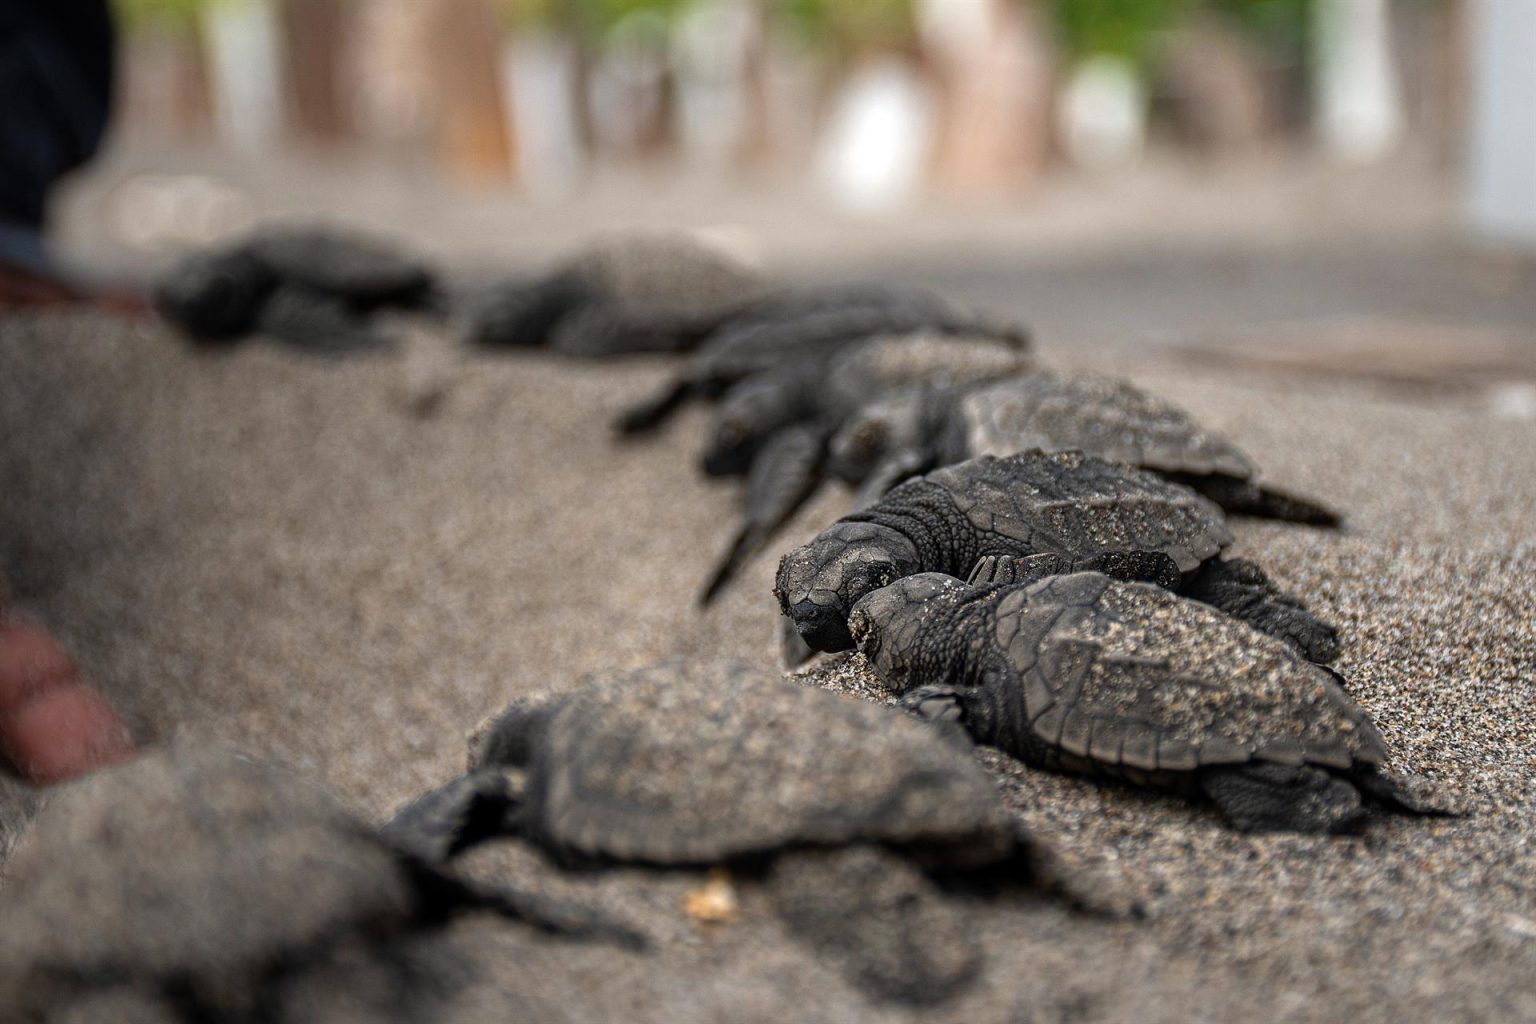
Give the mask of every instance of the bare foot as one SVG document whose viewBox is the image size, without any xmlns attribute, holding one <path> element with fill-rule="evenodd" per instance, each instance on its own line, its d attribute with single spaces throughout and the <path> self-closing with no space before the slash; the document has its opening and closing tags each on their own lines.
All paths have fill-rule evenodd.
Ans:
<svg viewBox="0 0 1536 1024">
<path fill-rule="evenodd" d="M 36 784 L 47 785 L 68 780 L 131 757 L 136 750 L 128 729 L 104 697 L 87 684 L 72 656 L 39 625 L 6 610 L 0 596 L 0 754 L 23 776 Z"/>
</svg>

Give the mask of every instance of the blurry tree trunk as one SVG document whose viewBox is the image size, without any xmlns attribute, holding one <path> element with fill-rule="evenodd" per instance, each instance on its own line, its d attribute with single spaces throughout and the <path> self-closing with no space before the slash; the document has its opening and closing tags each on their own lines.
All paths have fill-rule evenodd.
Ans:
<svg viewBox="0 0 1536 1024">
<path fill-rule="evenodd" d="M 743 105 L 743 124 L 739 139 L 738 157 L 743 164 L 750 166 L 768 163 L 772 156 L 771 121 L 769 91 L 770 59 L 767 17 L 760 4 L 754 4 L 754 33 L 744 58 L 742 73 Z"/>
<path fill-rule="evenodd" d="M 211 103 L 211 84 L 196 26 L 153 24 L 125 36 L 121 44 L 126 56 L 120 63 L 121 86 L 117 112 L 118 132 L 126 137 L 197 137 L 210 135 L 214 121 Z"/>
<path fill-rule="evenodd" d="M 491 0 L 421 0 L 432 7 L 427 35 L 435 79 L 443 158 L 451 171 L 465 180 L 483 182 L 508 180 L 513 174 L 515 152 L 511 123 L 503 104 L 501 32 Z"/>
<path fill-rule="evenodd" d="M 1003 0 L 926 0 L 922 25 L 927 55 L 943 89 L 940 137 L 936 152 L 935 176 L 945 188 L 966 193 L 993 193 L 1027 187 L 1039 177 L 1049 152 L 1052 66 L 1045 22 L 1034 4 Z"/>
<path fill-rule="evenodd" d="M 283 0 L 280 10 L 286 86 L 285 93 L 288 123 L 301 134 L 318 140 L 333 141 L 346 135 L 350 126 L 343 94 L 342 70 L 348 35 L 343 0 Z"/>
<path fill-rule="evenodd" d="M 1277 130 L 1279 103 L 1257 47 L 1219 19 L 1197 16 L 1168 34 L 1161 63 L 1162 88 L 1174 124 L 1184 142 L 1212 156 L 1239 157 L 1254 155 Z"/>
</svg>

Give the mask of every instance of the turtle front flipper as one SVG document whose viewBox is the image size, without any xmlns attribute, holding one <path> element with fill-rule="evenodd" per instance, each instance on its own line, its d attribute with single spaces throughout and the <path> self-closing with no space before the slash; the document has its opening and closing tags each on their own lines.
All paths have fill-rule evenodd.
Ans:
<svg viewBox="0 0 1536 1024">
<path fill-rule="evenodd" d="M 967 720 L 967 695 L 961 688 L 945 684 L 920 686 L 906 693 L 900 703 L 903 708 L 932 725 L 948 740 L 967 748 L 972 747 L 974 742 Z"/>
<path fill-rule="evenodd" d="M 1215 607 L 1265 633 L 1291 643 L 1309 660 L 1318 663 L 1333 662 L 1339 655 L 1338 632 L 1334 627 L 1317 619 L 1299 600 L 1277 588 L 1257 565 L 1245 559 L 1218 559 L 1204 563 L 1181 589 L 1185 595 Z"/>
<path fill-rule="evenodd" d="M 466 774 L 413 800 L 380 829 L 381 835 L 392 846 L 433 865 L 443 864 L 475 844 L 517 831 L 517 812 L 520 802 L 506 774 L 499 770 L 487 769 Z"/>
<path fill-rule="evenodd" d="M 979 587 L 1026 583 L 1071 571 L 1070 563 L 1059 555 L 1052 553 L 1040 553 L 1028 556 L 1002 555 L 988 555 L 978 559 L 967 581 L 969 585 Z"/>
<path fill-rule="evenodd" d="M 1453 797 L 1437 790 L 1428 780 L 1418 776 L 1401 776 L 1388 773 L 1377 767 L 1368 767 L 1357 770 L 1350 778 L 1364 795 L 1390 809 L 1404 814 L 1439 817 L 1458 817 L 1467 812 Z"/>
<path fill-rule="evenodd" d="M 767 882 L 777 910 L 791 932 L 810 945 L 819 956 L 830 959 L 872 996 L 895 1002 L 932 1005 L 951 998 L 974 980 L 982 965 L 984 955 L 967 914 L 906 858 L 875 846 L 861 845 L 831 851 L 815 850 L 786 854 L 777 858 Z"/>
<path fill-rule="evenodd" d="M 825 432 L 813 426 L 797 426 L 780 431 L 767 442 L 752 464 L 749 476 L 743 522 L 733 542 L 701 595 L 700 604 L 707 606 L 819 487 Z"/>
<path fill-rule="evenodd" d="M 987 555 L 978 560 L 968 581 L 973 586 L 1015 585 L 1033 582 L 1050 576 L 1082 571 L 1098 572 L 1123 582 L 1147 582 L 1169 589 L 1176 588 L 1181 579 L 1177 564 L 1171 557 L 1160 552 L 1145 551 L 1117 552 L 1107 552 L 1087 559 L 1069 560 L 1055 553 L 1041 553 L 1027 556 L 1011 555 Z"/>
<path fill-rule="evenodd" d="M 649 433 L 659 428 L 677 412 L 695 397 L 696 391 L 690 379 L 682 377 L 668 382 L 652 396 L 623 410 L 614 422 L 614 429 L 622 435 L 631 436 Z"/>
<path fill-rule="evenodd" d="M 1286 765 L 1271 763 L 1253 763 L 1208 769 L 1199 774 L 1199 784 L 1234 827 L 1247 832 L 1288 831 L 1326 833 L 1344 831 L 1356 825 L 1365 813 L 1358 788 L 1321 768 L 1305 765 Z"/>
<path fill-rule="evenodd" d="M 486 907 L 553 935 L 568 939 L 601 942 L 636 951 L 648 949 L 649 941 L 645 935 L 584 904 L 505 885 L 488 886 L 478 883 L 467 887 L 471 894 L 471 902 Z"/>
<path fill-rule="evenodd" d="M 786 617 L 781 617 L 776 621 L 775 634 L 777 639 L 781 665 L 787 670 L 798 668 L 819 653 L 809 646 L 800 634 L 793 621 Z"/>
<path fill-rule="evenodd" d="M 935 460 L 931 453 L 919 449 L 899 453 L 880 462 L 860 485 L 854 503 L 856 509 L 868 508 L 880 500 L 892 489 L 905 481 L 921 474 L 933 467 Z"/>
</svg>

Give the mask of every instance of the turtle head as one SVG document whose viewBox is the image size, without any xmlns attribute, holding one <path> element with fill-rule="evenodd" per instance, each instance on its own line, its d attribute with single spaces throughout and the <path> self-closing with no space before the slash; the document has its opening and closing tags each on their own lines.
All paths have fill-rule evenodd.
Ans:
<svg viewBox="0 0 1536 1024">
<path fill-rule="evenodd" d="M 546 345 L 557 324 L 588 297 L 575 275 L 558 273 L 546 278 L 509 278 L 483 289 L 468 301 L 468 338 L 480 344 L 498 347 L 540 347 Z"/>
<path fill-rule="evenodd" d="M 154 294 L 154 303 L 161 315 L 199 341 L 232 340 L 250 332 L 254 327 L 261 306 L 275 285 L 273 274 L 242 247 L 222 251 L 191 255 L 158 282 Z"/>
<path fill-rule="evenodd" d="M 844 423 L 831 440 L 829 448 L 829 469 L 838 478 L 851 483 L 862 482 L 870 477 L 881 464 L 900 452 L 918 448 L 922 443 L 923 395 L 921 389 L 913 388 L 865 405 Z"/>
<path fill-rule="evenodd" d="M 795 397 L 789 390 L 772 382 L 750 378 L 729 391 L 722 399 L 714 418 L 702 455 L 702 466 L 709 475 L 734 475 L 747 472 L 764 442 L 773 430 L 789 422 L 793 418 L 787 406 Z"/>
<path fill-rule="evenodd" d="M 887 682 L 904 690 L 920 680 L 914 678 L 921 656 L 932 647 L 937 649 L 945 646 L 936 642 L 935 629 L 940 630 L 955 608 L 975 591 L 956 578 L 939 573 L 922 573 L 905 577 L 866 595 L 856 602 L 848 621 L 849 630 L 860 651 Z"/>
<path fill-rule="evenodd" d="M 833 525 L 808 544 L 788 553 L 780 563 L 775 590 L 783 614 L 791 618 L 803 639 L 816 651 L 841 651 L 854 646 L 847 624 L 848 613 L 861 597 L 920 569 L 918 549 L 907 537 L 892 528 L 869 522 L 845 521 Z"/>
<path fill-rule="evenodd" d="M 559 697 L 538 695 L 515 699 L 498 713 L 481 721 L 468 736 L 468 767 L 470 771 L 488 768 L 528 768 L 536 758 L 545 733 L 553 717 L 565 704 Z"/>
</svg>

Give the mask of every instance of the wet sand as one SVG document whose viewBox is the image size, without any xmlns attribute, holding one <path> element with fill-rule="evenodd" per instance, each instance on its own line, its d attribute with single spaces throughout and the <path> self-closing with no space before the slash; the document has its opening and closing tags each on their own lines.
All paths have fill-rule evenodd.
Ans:
<svg viewBox="0 0 1536 1024">
<path fill-rule="evenodd" d="M 399 353 L 336 363 L 253 343 L 225 353 L 194 353 L 156 327 L 58 315 L 0 320 L 0 565 L 19 605 L 56 631 L 146 741 L 191 729 L 312 772 L 375 817 L 461 769 L 464 731 L 515 694 L 574 686 L 583 675 L 669 657 L 776 659 L 771 556 L 762 558 L 708 615 L 695 609 L 694 593 L 728 537 L 737 491 L 694 472 L 703 418 L 695 410 L 654 441 L 617 444 L 607 420 L 665 376 L 665 359 L 585 364 L 529 353 L 501 356 L 463 352 L 422 331 Z M 1074 861 L 1106 871 L 1146 905 L 1146 922 L 1104 924 L 1024 900 L 974 905 L 990 966 L 976 990 L 923 1020 L 1504 1020 L 1536 1017 L 1536 589 L 1536 420 L 1499 415 L 1479 392 L 1402 391 L 1358 380 L 1333 383 L 1226 365 L 1174 363 L 1160 353 L 1078 351 L 1065 338 L 1042 354 L 1055 365 L 1112 369 L 1179 403 L 1243 444 L 1275 483 L 1329 500 L 1350 516 L 1343 533 L 1241 522 L 1237 546 L 1344 631 L 1340 672 L 1389 740 L 1393 768 L 1420 774 L 1461 795 L 1471 814 L 1451 821 L 1379 817 L 1358 837 L 1241 836 L 1225 829 L 1210 809 L 1167 797 L 1024 769 L 998 753 L 980 752 L 1022 817 Z M 846 1005 L 834 976 L 775 961 L 806 1007 Z M 859 660 L 842 657 L 813 669 L 814 681 L 879 696 Z M 828 490 L 777 545 L 785 550 L 846 509 L 847 495 Z M 709 956 L 740 966 L 762 954 L 745 925 L 726 926 Z M 618 969 L 584 952 L 571 969 L 648 975 L 640 960 Z M 731 988 L 705 1002 L 728 1018 Z"/>
</svg>

